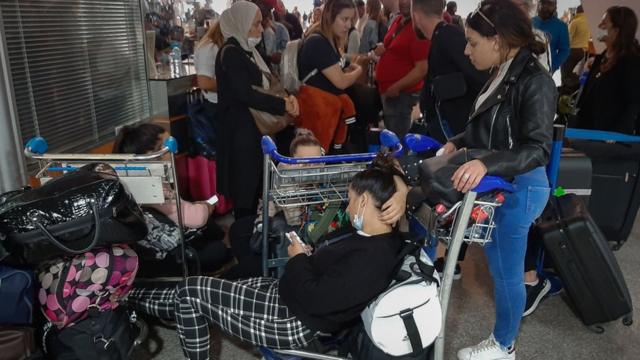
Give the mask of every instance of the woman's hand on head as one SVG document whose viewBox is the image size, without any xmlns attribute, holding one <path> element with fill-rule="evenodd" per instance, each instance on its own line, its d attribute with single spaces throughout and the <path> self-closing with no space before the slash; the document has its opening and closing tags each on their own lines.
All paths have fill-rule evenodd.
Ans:
<svg viewBox="0 0 640 360">
<path fill-rule="evenodd" d="M 379 217 L 379 220 L 384 223 L 391 226 L 395 225 L 399 220 L 405 213 L 406 209 L 406 204 L 407 192 L 402 191 L 398 191 L 392 195 L 392 196 L 384 205 L 383 203 L 382 211 Z"/>
<path fill-rule="evenodd" d="M 396 184 L 397 191 L 392 196 L 382 207 L 382 212 L 380 215 L 379 220 L 385 224 L 393 226 L 405 214 L 406 208 L 406 200 L 409 188 L 399 176 L 394 176 L 394 180 Z M 400 163 L 395 162 L 398 167 Z"/>
<path fill-rule="evenodd" d="M 467 162 L 459 167 L 451 179 L 453 183 L 454 188 L 459 191 L 465 193 L 476 187 L 487 172 L 486 166 L 479 160 L 474 160 Z"/>
</svg>

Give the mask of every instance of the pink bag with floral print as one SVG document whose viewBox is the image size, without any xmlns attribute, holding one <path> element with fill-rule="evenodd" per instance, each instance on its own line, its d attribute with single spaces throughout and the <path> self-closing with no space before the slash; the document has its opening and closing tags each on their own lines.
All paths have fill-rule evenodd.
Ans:
<svg viewBox="0 0 640 360">
<path fill-rule="evenodd" d="M 95 307 L 100 311 L 116 308 L 120 299 L 130 290 L 138 268 L 138 256 L 132 249 L 125 245 L 115 245 L 109 248 L 97 248 L 83 254 L 51 261 L 42 266 L 38 276 L 41 285 L 38 296 L 44 314 L 51 323 L 60 329 L 70 326 L 87 317 L 89 308 Z"/>
</svg>

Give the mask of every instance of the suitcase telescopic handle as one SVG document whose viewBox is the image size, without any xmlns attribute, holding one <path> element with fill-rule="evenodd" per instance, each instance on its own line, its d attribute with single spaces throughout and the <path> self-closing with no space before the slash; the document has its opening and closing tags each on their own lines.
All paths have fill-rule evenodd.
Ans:
<svg viewBox="0 0 640 360">
<path fill-rule="evenodd" d="M 65 245 L 59 240 L 43 225 L 39 222 L 34 222 L 34 225 L 48 238 L 50 242 L 61 250 L 74 255 L 85 253 L 95 247 L 98 241 L 101 226 L 100 223 L 100 215 L 99 215 L 96 202 L 94 202 L 92 207 L 95 226 L 94 227 L 94 232 L 93 237 L 90 244 L 86 247 L 81 249 L 73 249 Z"/>
</svg>

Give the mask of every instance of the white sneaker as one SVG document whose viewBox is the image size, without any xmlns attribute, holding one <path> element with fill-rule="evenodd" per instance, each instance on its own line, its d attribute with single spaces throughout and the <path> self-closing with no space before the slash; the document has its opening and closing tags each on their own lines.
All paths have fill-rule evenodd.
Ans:
<svg viewBox="0 0 640 360">
<path fill-rule="evenodd" d="M 459 350 L 457 356 L 459 360 L 515 360 L 515 346 L 505 349 L 497 343 L 497 342 L 492 334 L 489 338 L 481 342 L 477 345 Z"/>
</svg>

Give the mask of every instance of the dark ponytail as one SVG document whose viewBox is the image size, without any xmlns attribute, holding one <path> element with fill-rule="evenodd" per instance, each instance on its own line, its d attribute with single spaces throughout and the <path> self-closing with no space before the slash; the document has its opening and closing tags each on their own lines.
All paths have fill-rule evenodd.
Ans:
<svg viewBox="0 0 640 360">
<path fill-rule="evenodd" d="M 499 35 L 503 43 L 503 47 L 507 49 L 521 48 L 525 48 L 537 55 L 543 54 L 547 48 L 546 44 L 537 39 L 533 30 L 531 20 L 520 7 L 510 0 L 483 0 L 478 9 L 471 14 L 467 19 L 467 26 L 485 37 L 489 37 Z"/>
<path fill-rule="evenodd" d="M 112 153 L 136 154 L 143 154 L 156 151 L 156 147 L 160 137 L 165 131 L 161 126 L 155 124 L 146 123 L 135 126 L 125 126 L 121 128 L 114 143 Z"/>
<path fill-rule="evenodd" d="M 375 201 L 375 205 L 379 208 L 391 198 L 397 192 L 394 176 L 398 176 L 404 180 L 404 175 L 399 169 L 397 161 L 390 155 L 379 153 L 368 168 L 355 175 L 351 181 L 350 188 L 361 196 L 365 192 L 369 192 Z"/>
</svg>

